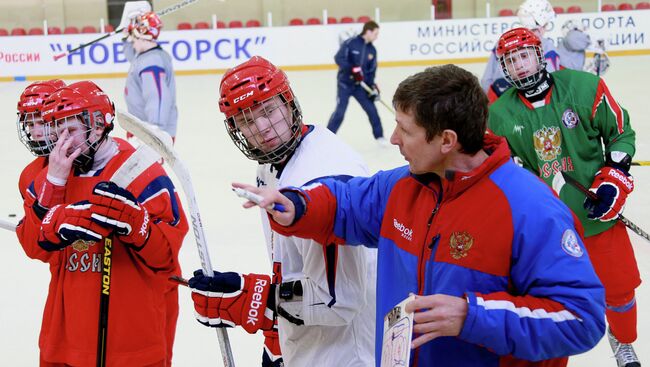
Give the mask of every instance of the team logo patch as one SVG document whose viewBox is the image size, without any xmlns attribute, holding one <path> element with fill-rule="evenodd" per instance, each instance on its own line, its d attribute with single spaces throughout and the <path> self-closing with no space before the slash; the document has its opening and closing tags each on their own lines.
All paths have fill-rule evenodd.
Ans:
<svg viewBox="0 0 650 367">
<path fill-rule="evenodd" d="M 450 238 L 450 253 L 452 257 L 457 260 L 466 257 L 468 252 L 472 246 L 474 239 L 469 233 L 465 232 L 453 232 Z"/>
<path fill-rule="evenodd" d="M 79 252 L 86 251 L 90 248 L 89 247 L 94 245 L 97 243 L 94 241 L 87 241 L 79 239 L 72 243 L 71 246 L 73 249 Z"/>
<path fill-rule="evenodd" d="M 583 255 L 583 251 L 579 243 L 576 235 L 574 231 L 568 228 L 564 233 L 562 237 L 562 249 L 568 254 L 574 257 L 580 257 Z"/>
<path fill-rule="evenodd" d="M 571 109 L 566 109 L 568 110 L 565 110 L 562 116 L 562 121 L 565 126 L 570 129 L 575 128 L 580 121 L 580 120 L 577 114 Z"/>
<path fill-rule="evenodd" d="M 549 161 L 555 160 L 558 155 L 562 152 L 561 146 L 562 138 L 560 128 L 551 126 L 553 127 L 544 127 L 541 129 L 534 132 L 533 137 L 534 148 L 540 160 Z"/>
</svg>

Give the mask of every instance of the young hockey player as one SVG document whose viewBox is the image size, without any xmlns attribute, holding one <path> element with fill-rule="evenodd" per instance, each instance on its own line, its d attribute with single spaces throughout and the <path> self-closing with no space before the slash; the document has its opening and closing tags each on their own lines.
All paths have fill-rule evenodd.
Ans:
<svg viewBox="0 0 650 367">
<path fill-rule="evenodd" d="M 174 74 L 171 57 L 157 42 L 163 23 L 155 12 L 149 11 L 138 15 L 133 18 L 127 29 L 128 36 L 125 40 L 125 53 L 131 64 L 126 81 L 125 92 L 125 98 L 129 112 L 141 120 L 157 126 L 175 139 L 177 130 L 177 119 L 176 90 Z"/>
<path fill-rule="evenodd" d="M 48 152 L 48 162 L 27 187 L 29 192 L 24 197 L 24 216 L 16 230 L 20 242 L 27 256 L 50 264 L 51 278 L 39 342 L 41 366 L 94 365 L 97 359 L 100 294 L 105 237 L 113 236 L 111 264 L 111 311 L 108 315 L 106 366 L 169 366 L 167 330 L 168 313 L 164 293 L 169 287 L 168 276 L 178 271 L 177 254 L 188 227 L 183 211 L 171 181 L 157 162 L 149 167 L 125 188 L 108 181 L 135 150 L 126 142 L 108 136 L 113 127 L 114 110 L 113 103 L 99 87 L 90 81 L 83 81 L 58 89 L 42 102 L 43 135 L 43 150 Z"/>
<path fill-rule="evenodd" d="M 540 37 L 543 43 L 545 52 L 544 57 L 546 61 L 546 68 L 550 72 L 560 69 L 561 61 L 560 57 L 556 51 L 554 43 L 552 39 L 543 37 L 547 29 L 550 25 L 556 15 L 551 4 L 546 0 L 527 0 L 518 8 L 517 15 L 522 26 L 529 29 Z M 496 46 L 491 53 L 482 78 L 480 83 L 488 96 L 489 102 L 491 103 L 512 86 L 505 78 L 496 55 Z"/>
<path fill-rule="evenodd" d="M 47 97 L 58 89 L 66 85 L 62 80 L 55 79 L 47 81 L 38 81 L 31 84 L 25 89 L 19 98 L 17 106 L 17 127 L 19 139 L 36 158 L 25 167 L 22 172 L 19 181 L 19 192 L 23 198 L 31 193 L 27 189 L 39 172 L 46 167 L 49 150 L 44 137 L 44 132 L 45 126 L 41 115 L 42 111 L 43 103 Z"/>
<path fill-rule="evenodd" d="M 635 289 L 640 283 L 640 277 L 631 243 L 624 224 L 616 220 L 623 209 L 628 195 L 634 188 L 634 181 L 629 171 L 635 148 L 635 133 L 630 126 L 628 113 L 616 101 L 602 79 L 589 73 L 568 69 L 550 73 L 545 68 L 543 45 L 536 35 L 524 28 L 517 28 L 503 34 L 498 42 L 497 54 L 507 80 L 516 87 L 506 93 L 490 107 L 489 127 L 495 133 L 506 137 L 513 154 L 527 169 L 536 174 L 555 190 L 563 201 L 574 211 L 584 227 L 585 245 L 595 269 L 606 290 L 606 313 L 609 324 L 608 336 L 619 367 L 631 367 L 640 366 L 631 343 L 637 338 Z M 563 171 L 572 176 L 597 195 L 598 201 L 585 199 L 585 195 L 570 185 L 564 183 Z"/>
<path fill-rule="evenodd" d="M 281 235 L 270 230 L 268 219 L 263 214 L 263 228 L 273 265 L 273 276 L 215 272 L 214 278 L 206 277 L 198 270 L 190 281 L 198 319 L 203 324 L 216 327 L 240 325 L 251 334 L 262 329 L 266 337 L 262 366 L 290 366 L 305 367 L 328 366 L 373 366 L 375 299 L 376 251 L 358 247 L 343 247 L 330 243 L 317 244 L 311 240 Z M 360 156 L 328 130 L 315 125 L 303 124 L 301 110 L 285 73 L 265 59 L 256 56 L 226 72 L 221 81 L 219 107 L 225 115 L 226 130 L 237 147 L 249 158 L 258 162 L 257 182 L 260 187 L 279 187 L 287 185 L 303 185 L 321 176 L 332 176 L 342 180 L 358 175 L 367 175 L 367 169 Z M 249 316 L 255 309 L 255 296 L 262 296 L 273 305 L 269 308 L 258 301 L 259 318 L 253 325 Z M 280 337 L 273 332 L 275 319 Z"/>
</svg>

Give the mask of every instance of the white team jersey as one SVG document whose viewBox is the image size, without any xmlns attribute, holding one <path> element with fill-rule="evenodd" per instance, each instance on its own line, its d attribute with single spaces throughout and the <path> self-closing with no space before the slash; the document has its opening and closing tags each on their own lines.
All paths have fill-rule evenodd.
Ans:
<svg viewBox="0 0 650 367">
<path fill-rule="evenodd" d="M 303 303 L 301 317 L 305 324 L 300 326 L 279 317 L 279 338 L 285 365 L 289 367 L 348 366 L 375 366 L 374 356 L 376 269 L 377 251 L 363 246 L 331 246 L 329 250 L 312 240 L 283 236 L 271 231 L 266 212 L 262 211 L 263 226 L 275 274 L 280 268 L 283 282 L 301 280 L 303 287 Z M 315 125 L 314 130 L 305 136 L 278 178 L 276 170 L 269 164 L 260 165 L 258 169 L 258 186 L 276 187 L 300 186 L 318 177 L 343 175 L 354 176 L 368 176 L 368 169 L 359 155 L 327 129 Z M 335 257 L 333 249 L 338 252 Z"/>
</svg>

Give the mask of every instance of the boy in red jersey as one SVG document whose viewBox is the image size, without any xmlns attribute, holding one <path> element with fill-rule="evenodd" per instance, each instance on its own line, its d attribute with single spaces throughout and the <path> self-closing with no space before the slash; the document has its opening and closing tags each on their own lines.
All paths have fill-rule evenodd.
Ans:
<svg viewBox="0 0 650 367">
<path fill-rule="evenodd" d="M 165 305 L 169 287 L 167 276 L 178 272 L 177 255 L 188 226 L 173 185 L 159 164 L 153 164 L 124 188 L 107 181 L 135 150 L 127 142 L 108 136 L 113 127 L 114 108 L 111 101 L 98 86 L 86 80 L 59 89 L 44 100 L 42 111 L 44 126 L 42 138 L 44 148 L 49 154 L 47 164 L 26 187 L 30 195 L 24 195 L 24 216 L 17 228 L 17 235 L 26 254 L 49 264 L 52 276 L 45 308 L 39 343 L 41 366 L 93 365 L 96 359 L 99 294 L 104 237 L 113 235 L 111 291 L 111 309 L 108 325 L 107 366 L 164 366 L 168 363 L 170 308 Z"/>
</svg>

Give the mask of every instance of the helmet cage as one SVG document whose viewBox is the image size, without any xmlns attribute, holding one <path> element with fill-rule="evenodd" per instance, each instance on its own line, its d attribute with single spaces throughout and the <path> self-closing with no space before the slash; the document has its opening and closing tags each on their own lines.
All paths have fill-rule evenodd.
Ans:
<svg viewBox="0 0 650 367">
<path fill-rule="evenodd" d="M 26 112 L 18 113 L 17 122 L 17 130 L 19 138 L 22 144 L 26 146 L 31 153 L 36 156 L 45 156 L 49 155 L 50 151 L 49 147 L 44 139 L 36 139 L 34 135 L 35 129 L 42 129 L 41 134 L 43 136 L 45 128 L 40 112 L 41 111 L 32 111 L 30 112 Z"/>
<path fill-rule="evenodd" d="M 297 146 L 301 135 L 302 113 L 297 100 L 289 87 L 285 92 L 277 94 L 243 109 L 224 120 L 227 132 L 238 149 L 248 158 L 261 164 L 282 162 Z M 262 148 L 265 144 L 276 139 L 280 140 L 280 144 L 268 151 Z M 257 121 L 264 118 L 269 121 L 269 125 L 260 131 Z M 284 105 L 287 109 L 279 108 Z"/>
<path fill-rule="evenodd" d="M 83 135 L 83 139 L 71 148 L 71 152 L 81 147 L 81 153 L 74 161 L 74 165 L 78 167 L 86 167 L 89 163 L 93 161 L 95 153 L 100 144 L 105 140 L 112 127 L 104 122 L 104 118 L 101 111 L 97 110 L 92 112 L 92 120 L 88 110 L 84 110 L 79 113 L 70 115 L 56 119 L 49 123 L 45 124 L 44 139 L 45 144 L 50 152 L 57 142 L 61 133 L 65 130 L 69 130 L 70 126 L 79 120 L 82 121 L 82 127 L 70 133 L 76 135 Z M 98 126 L 103 128 L 102 135 L 94 141 L 92 140 L 93 132 Z"/>
<path fill-rule="evenodd" d="M 156 13 L 151 12 L 147 12 L 137 16 L 133 18 L 131 23 L 128 28 L 129 33 L 134 37 L 139 39 L 152 41 L 157 39 L 160 34 L 160 31 L 162 27 L 162 23 L 160 19 Z"/>
<path fill-rule="evenodd" d="M 542 76 L 542 72 L 546 66 L 546 62 L 544 57 L 542 48 L 538 45 L 528 45 L 523 47 L 514 49 L 506 52 L 499 58 L 500 64 L 506 80 L 520 90 L 529 88 L 538 83 Z M 535 70 L 525 75 L 520 76 L 516 75 L 511 75 L 510 70 L 529 69 L 533 67 L 532 63 L 536 63 Z"/>
</svg>

